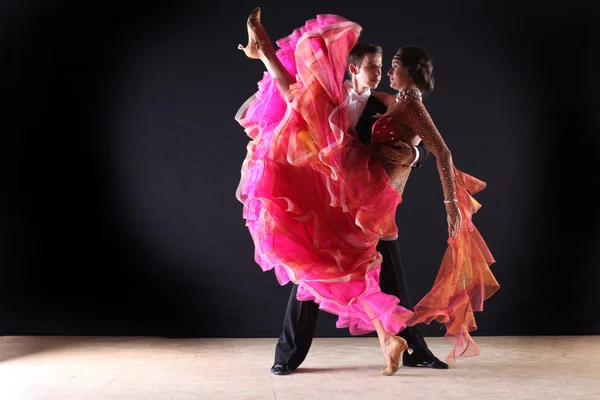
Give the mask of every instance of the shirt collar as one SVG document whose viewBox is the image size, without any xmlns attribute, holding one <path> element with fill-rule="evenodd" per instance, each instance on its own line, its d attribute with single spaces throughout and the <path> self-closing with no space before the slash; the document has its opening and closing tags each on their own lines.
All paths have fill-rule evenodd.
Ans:
<svg viewBox="0 0 600 400">
<path fill-rule="evenodd" d="M 360 95 L 354 90 L 350 81 L 346 80 L 344 83 L 344 85 L 350 98 L 350 101 L 359 101 L 366 102 L 371 95 L 371 91 L 369 88 Z"/>
</svg>

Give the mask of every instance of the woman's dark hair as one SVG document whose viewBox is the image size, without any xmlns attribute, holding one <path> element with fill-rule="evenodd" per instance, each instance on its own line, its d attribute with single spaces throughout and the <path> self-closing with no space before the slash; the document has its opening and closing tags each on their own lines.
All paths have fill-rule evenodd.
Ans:
<svg viewBox="0 0 600 400">
<path fill-rule="evenodd" d="M 416 46 L 401 46 L 394 57 L 395 58 L 401 60 L 404 67 L 404 69 L 411 78 L 420 91 L 427 93 L 432 91 L 434 87 L 433 68 L 432 60 L 423 48 Z"/>
</svg>

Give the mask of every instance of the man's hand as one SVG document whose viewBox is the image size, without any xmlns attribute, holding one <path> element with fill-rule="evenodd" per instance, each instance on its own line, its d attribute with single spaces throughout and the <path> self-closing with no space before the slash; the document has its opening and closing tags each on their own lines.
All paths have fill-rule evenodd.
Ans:
<svg viewBox="0 0 600 400">
<path fill-rule="evenodd" d="M 406 166 L 408 168 L 415 158 L 416 154 L 415 150 L 411 146 L 406 143 L 402 141 L 397 141 L 399 142 L 394 143 L 393 147 L 387 146 L 382 146 L 377 149 L 379 153 L 383 159 L 392 164 Z"/>
</svg>

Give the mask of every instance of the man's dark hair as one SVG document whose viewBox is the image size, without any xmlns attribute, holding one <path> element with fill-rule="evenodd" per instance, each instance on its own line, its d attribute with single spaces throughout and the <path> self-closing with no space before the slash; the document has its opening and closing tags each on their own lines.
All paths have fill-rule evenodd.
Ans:
<svg viewBox="0 0 600 400">
<path fill-rule="evenodd" d="M 351 63 L 360 68 L 364 57 L 367 54 L 378 54 L 383 56 L 382 47 L 370 44 L 356 44 L 351 50 L 349 54 L 347 69 Z"/>
</svg>

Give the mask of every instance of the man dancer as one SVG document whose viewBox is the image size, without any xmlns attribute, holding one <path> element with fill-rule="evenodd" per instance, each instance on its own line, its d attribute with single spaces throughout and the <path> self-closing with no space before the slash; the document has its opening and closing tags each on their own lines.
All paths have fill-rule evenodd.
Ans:
<svg viewBox="0 0 600 400">
<path fill-rule="evenodd" d="M 372 127 L 378 114 L 384 114 L 388 108 L 371 94 L 371 89 L 375 89 L 380 82 L 382 74 L 382 50 L 379 46 L 358 44 L 351 50 L 348 61 L 348 70 L 352 79 L 344 83 L 349 100 L 347 111 L 351 128 L 355 131 L 359 140 L 365 145 L 370 145 Z M 283 331 L 276 345 L 275 360 L 270 372 L 276 375 L 287 375 L 297 369 L 304 360 L 312 343 L 319 309 L 314 301 L 298 301 L 296 297 L 298 286 L 293 284 L 284 319 Z M 377 249 L 382 255 L 382 263 L 380 275 L 380 287 L 383 292 L 399 297 L 401 306 L 409 309 L 413 308 L 400 256 L 398 239 L 393 241 L 379 241 Z M 405 353 L 403 357 L 403 365 L 413 367 L 421 366 L 438 369 L 447 369 L 448 365 L 433 355 L 416 327 L 408 327 L 398 334 L 405 339 L 413 350 L 412 354 Z M 422 141 L 417 147 L 403 146 L 385 151 L 384 156 L 393 162 L 418 168 L 426 161 L 430 152 Z"/>
</svg>

